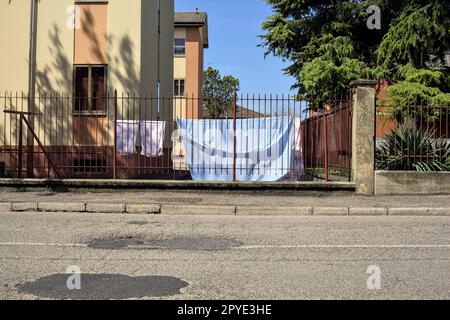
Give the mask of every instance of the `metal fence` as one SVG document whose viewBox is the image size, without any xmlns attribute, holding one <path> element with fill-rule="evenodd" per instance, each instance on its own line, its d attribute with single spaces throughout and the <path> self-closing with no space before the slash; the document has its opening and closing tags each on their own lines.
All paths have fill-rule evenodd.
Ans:
<svg viewBox="0 0 450 320">
<path fill-rule="evenodd" d="M 377 107 L 377 117 L 376 134 L 377 138 L 376 157 L 376 166 L 378 170 L 416 171 L 450 171 L 450 106 L 434 106 L 416 105 L 402 108 Z"/>
<path fill-rule="evenodd" d="M 304 155 L 305 171 L 308 175 L 326 180 L 352 181 L 352 175 L 352 106 L 350 100 L 339 99 L 328 102 L 320 112 L 313 112 L 311 116 L 302 122 L 302 133 L 304 149 Z"/>
<path fill-rule="evenodd" d="M 81 98 L 63 94 L 39 94 L 31 104 L 32 110 L 28 112 L 28 98 L 25 94 L 5 93 L 0 98 L 3 118 L 0 122 L 0 161 L 3 177 L 58 178 L 153 179 L 208 179 L 237 181 L 244 180 L 282 179 L 295 180 L 309 179 L 307 174 L 327 180 L 348 178 L 350 174 L 351 152 L 351 106 L 348 100 L 334 100 L 318 107 L 317 102 L 284 95 L 243 95 L 202 100 L 197 97 L 174 97 L 162 98 L 112 93 L 103 97 Z M 334 109 L 317 114 L 316 110 L 330 106 Z"/>
</svg>

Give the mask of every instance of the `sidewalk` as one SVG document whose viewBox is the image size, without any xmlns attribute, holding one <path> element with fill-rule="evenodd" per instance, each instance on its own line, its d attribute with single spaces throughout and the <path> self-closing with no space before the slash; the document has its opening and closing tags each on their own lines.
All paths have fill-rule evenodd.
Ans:
<svg viewBox="0 0 450 320">
<path fill-rule="evenodd" d="M 75 212 L 108 213 L 150 214 L 235 215 L 392 215 L 433 215 L 450 216 L 450 196 L 396 196 L 370 197 L 356 196 L 349 192 L 336 192 L 332 193 L 308 191 L 196 191 L 189 190 L 165 191 L 136 191 L 123 192 L 101 192 L 97 193 L 79 192 L 64 193 L 46 192 L 20 192 L 0 191 L 0 210 L 18 212 Z"/>
</svg>

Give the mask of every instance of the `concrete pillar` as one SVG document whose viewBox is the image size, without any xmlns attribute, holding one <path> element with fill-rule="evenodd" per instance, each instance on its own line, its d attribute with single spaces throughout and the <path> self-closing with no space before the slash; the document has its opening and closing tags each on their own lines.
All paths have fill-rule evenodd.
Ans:
<svg viewBox="0 0 450 320">
<path fill-rule="evenodd" d="M 357 194 L 370 196 L 374 195 L 375 165 L 375 132 L 376 110 L 376 91 L 375 87 L 378 81 L 368 80 L 358 80 L 351 83 L 353 90 L 353 126 L 352 130 L 353 152 L 353 161 L 352 165 Z"/>
</svg>

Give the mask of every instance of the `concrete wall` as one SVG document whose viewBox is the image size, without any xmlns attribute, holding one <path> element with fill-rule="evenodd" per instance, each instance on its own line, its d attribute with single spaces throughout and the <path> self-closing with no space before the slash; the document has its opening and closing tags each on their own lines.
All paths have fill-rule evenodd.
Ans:
<svg viewBox="0 0 450 320">
<path fill-rule="evenodd" d="M 375 171 L 375 195 L 413 194 L 450 194 L 450 172 L 424 172 L 398 171 Z"/>
</svg>

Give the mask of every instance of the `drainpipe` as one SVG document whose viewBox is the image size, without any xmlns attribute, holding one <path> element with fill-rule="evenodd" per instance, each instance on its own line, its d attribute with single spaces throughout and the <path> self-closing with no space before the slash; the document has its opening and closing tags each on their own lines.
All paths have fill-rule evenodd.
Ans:
<svg viewBox="0 0 450 320">
<path fill-rule="evenodd" d="M 33 177 L 33 147 L 34 143 L 33 136 L 30 130 L 34 130 L 34 117 L 35 93 L 36 71 L 36 59 L 37 37 L 38 4 L 38 0 L 30 0 L 30 28 L 29 51 L 29 72 L 28 95 L 28 120 L 31 125 L 29 132 L 28 130 L 27 145 L 28 149 L 27 164 L 27 174 L 29 178 Z"/>
</svg>

